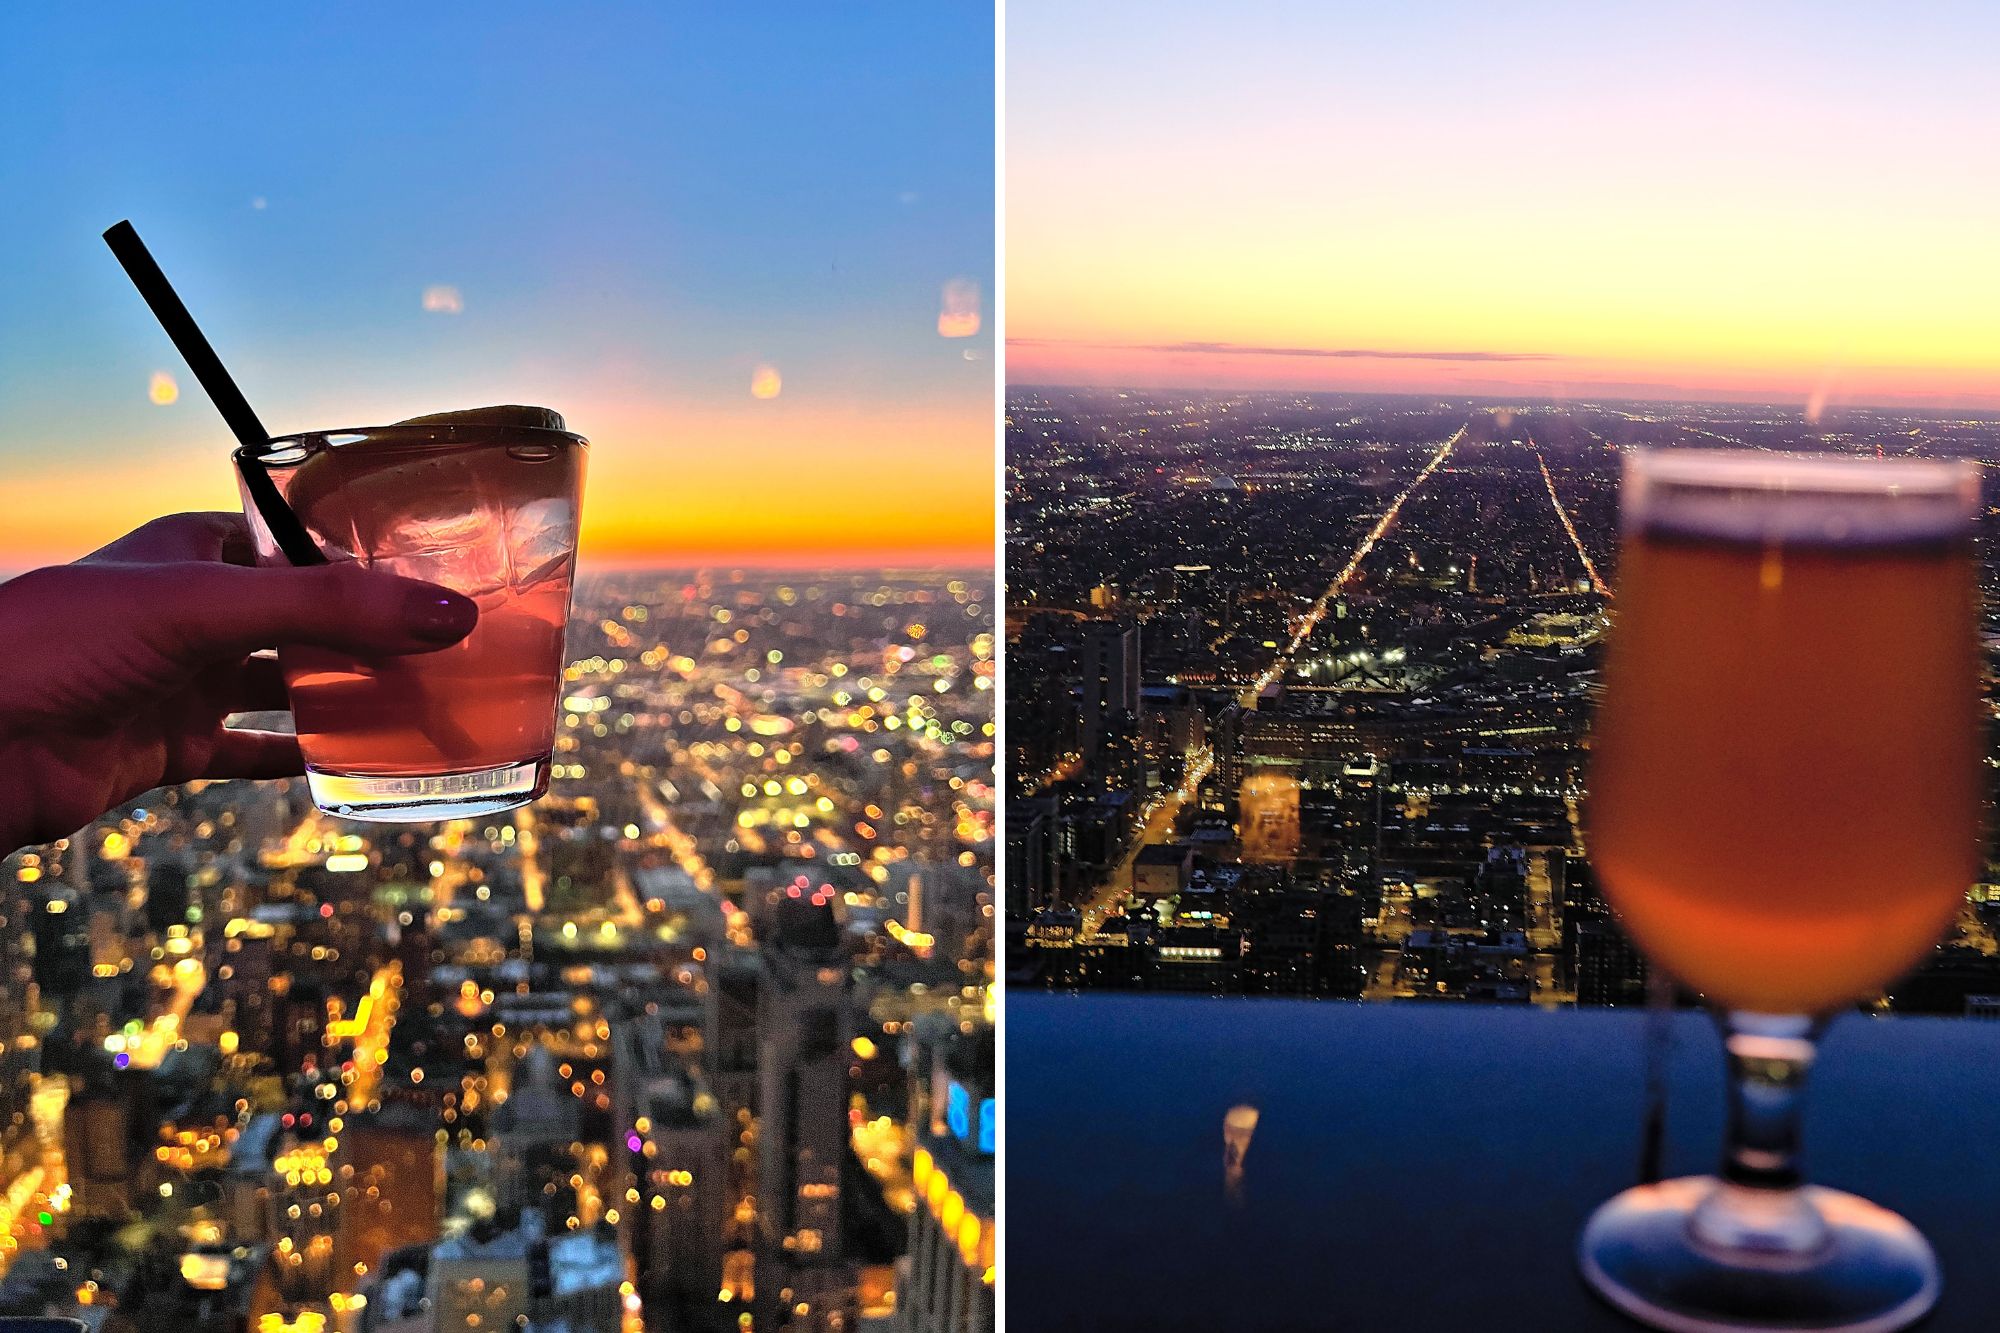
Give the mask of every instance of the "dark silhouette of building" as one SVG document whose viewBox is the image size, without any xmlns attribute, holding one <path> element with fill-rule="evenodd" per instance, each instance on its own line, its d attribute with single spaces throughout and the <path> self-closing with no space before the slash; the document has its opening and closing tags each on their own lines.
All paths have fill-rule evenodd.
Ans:
<svg viewBox="0 0 2000 1333">
<path fill-rule="evenodd" d="M 1606 917 L 1580 922 L 1575 933 L 1575 951 L 1572 964 L 1579 1004 L 1589 1006 L 1645 1004 L 1647 996 L 1647 965 L 1643 956 L 1615 922 Z"/>
<path fill-rule="evenodd" d="M 1084 627 L 1080 655 L 1079 746 L 1087 764 L 1096 763 L 1122 716 L 1136 750 L 1136 722 L 1141 706 L 1139 632 L 1135 626 L 1117 622 L 1093 622 Z"/>
<path fill-rule="evenodd" d="M 846 1260 L 841 1169 L 850 1149 L 847 1110 L 852 975 L 830 901 L 786 896 L 778 902 L 771 933 L 764 944 L 758 1002 L 760 1098 L 757 1193 L 759 1221 L 756 1285 L 757 1326 L 834 1333 L 852 1327 L 857 1315 L 854 1272 Z"/>
</svg>

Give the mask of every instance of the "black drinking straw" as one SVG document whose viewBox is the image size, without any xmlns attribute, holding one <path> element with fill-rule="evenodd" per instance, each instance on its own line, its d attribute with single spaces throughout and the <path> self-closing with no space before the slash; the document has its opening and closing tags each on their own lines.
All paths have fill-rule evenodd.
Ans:
<svg viewBox="0 0 2000 1333">
<path fill-rule="evenodd" d="M 327 561 L 256 456 L 270 441 L 269 435 L 129 221 L 119 221 L 102 236 L 241 445 L 245 455 L 238 460 L 246 490 L 276 544 L 293 565 L 318 565 Z"/>
</svg>

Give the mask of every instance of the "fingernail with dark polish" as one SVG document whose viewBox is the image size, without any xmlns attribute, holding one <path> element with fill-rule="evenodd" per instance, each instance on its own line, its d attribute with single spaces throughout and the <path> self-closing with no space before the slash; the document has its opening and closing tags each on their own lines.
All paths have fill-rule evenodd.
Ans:
<svg viewBox="0 0 2000 1333">
<path fill-rule="evenodd" d="M 475 625 L 478 615 L 477 606 L 472 600 L 455 592 L 426 590 L 412 595 L 406 604 L 405 613 L 406 625 L 412 634 L 427 641 L 443 644 L 453 643 L 465 637 Z"/>
</svg>

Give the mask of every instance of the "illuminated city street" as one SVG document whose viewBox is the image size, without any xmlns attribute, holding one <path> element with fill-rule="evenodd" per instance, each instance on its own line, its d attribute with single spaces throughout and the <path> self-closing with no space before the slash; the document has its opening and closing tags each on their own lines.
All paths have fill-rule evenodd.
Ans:
<svg viewBox="0 0 2000 1333">
<path fill-rule="evenodd" d="M 1529 436 L 1528 444 L 1535 449 L 1537 464 L 1557 515 L 1574 548 L 1590 582 L 1593 591 L 1608 599 L 1613 596 L 1612 591 L 1600 576 L 1557 492 L 1554 480 L 1540 451 Z"/>
</svg>

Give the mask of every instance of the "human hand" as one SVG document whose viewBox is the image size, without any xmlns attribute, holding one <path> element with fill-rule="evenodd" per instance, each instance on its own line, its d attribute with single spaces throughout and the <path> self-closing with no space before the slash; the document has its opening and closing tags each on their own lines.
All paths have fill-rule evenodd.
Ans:
<svg viewBox="0 0 2000 1333">
<path fill-rule="evenodd" d="M 118 804 L 157 786 L 204 778 L 273 778 L 304 771 L 295 736 L 223 727 L 229 713 L 287 709 L 287 692 L 274 657 L 251 655 L 280 644 L 312 645 L 372 659 L 438 650 L 464 638 L 477 622 L 474 602 L 441 586 L 341 563 L 305 568 L 252 568 L 253 546 L 245 520 L 235 513 L 177 513 L 151 522 L 76 563 L 34 570 L 0 585 L 0 737 L 0 852 L 68 835 Z"/>
</svg>

